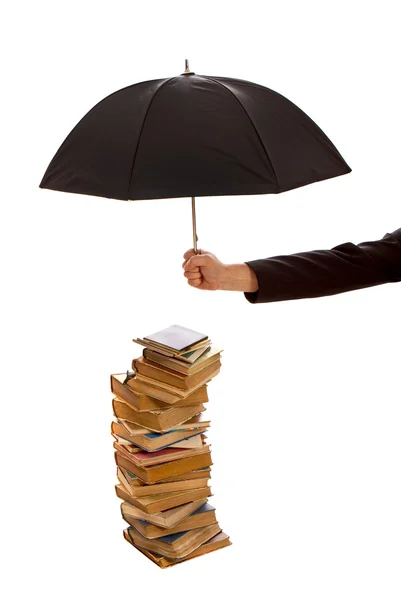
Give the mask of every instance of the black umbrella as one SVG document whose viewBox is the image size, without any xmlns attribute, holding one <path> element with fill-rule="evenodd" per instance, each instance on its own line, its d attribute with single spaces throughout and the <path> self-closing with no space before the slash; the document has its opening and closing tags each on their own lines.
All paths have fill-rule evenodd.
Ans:
<svg viewBox="0 0 401 600">
<path fill-rule="evenodd" d="M 88 112 L 67 137 L 50 163 L 40 184 L 41 188 L 127 200 L 192 197 L 194 247 L 196 252 L 195 196 L 243 195 L 278 193 L 351 172 L 350 168 L 325 134 L 304 112 L 283 96 L 263 86 L 243 80 L 221 77 L 200 76 L 190 71 L 187 60 L 185 72 L 179 76 L 134 84 L 109 95 Z"/>
</svg>

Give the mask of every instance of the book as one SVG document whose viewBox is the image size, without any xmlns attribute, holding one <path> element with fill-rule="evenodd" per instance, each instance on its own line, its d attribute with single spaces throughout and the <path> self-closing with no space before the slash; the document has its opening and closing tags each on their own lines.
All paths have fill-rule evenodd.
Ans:
<svg viewBox="0 0 401 600">
<path fill-rule="evenodd" d="M 111 425 L 112 434 L 121 438 L 124 438 L 145 450 L 151 452 L 181 443 L 189 442 L 189 447 L 191 447 L 190 441 L 194 438 L 199 441 L 194 445 L 201 445 L 201 439 L 199 436 L 205 432 L 207 428 L 196 428 L 189 430 L 173 430 L 166 433 L 155 433 L 155 432 L 139 435 L 132 435 L 124 422 L 117 422 L 113 421 Z"/>
<path fill-rule="evenodd" d="M 212 347 L 207 350 L 199 357 L 195 357 L 194 361 L 189 362 L 187 356 L 187 360 L 182 360 L 186 355 L 174 357 L 168 357 L 148 348 L 143 348 L 143 356 L 150 361 L 181 373 L 187 375 L 195 372 L 214 362 L 219 360 L 222 350 L 216 347 Z M 187 354 L 195 355 L 195 351 Z"/>
<path fill-rule="evenodd" d="M 121 484 L 115 485 L 116 494 L 119 498 L 142 510 L 146 514 L 150 515 L 195 501 L 200 500 L 205 500 L 211 495 L 211 491 L 208 486 L 191 490 L 185 490 L 170 492 L 150 496 L 146 496 L 138 498 L 131 496 Z"/>
<path fill-rule="evenodd" d="M 139 467 L 145 467 L 154 465 L 158 465 L 206 453 L 210 451 L 210 446 L 205 443 L 201 446 L 196 448 L 172 448 L 170 447 L 152 452 L 148 452 L 141 449 L 136 445 L 129 443 L 124 445 L 118 442 L 114 442 L 116 450 Z"/>
<path fill-rule="evenodd" d="M 166 529 L 171 528 L 175 526 L 186 517 L 191 514 L 201 506 L 206 503 L 206 499 L 204 499 L 195 501 L 161 512 L 149 515 L 126 501 L 121 504 L 121 512 L 124 519 L 128 516 L 128 517 L 141 519 Z"/>
<path fill-rule="evenodd" d="M 149 550 L 168 558 L 178 559 L 183 558 L 195 550 L 204 543 L 208 541 L 222 530 L 217 522 L 214 524 L 188 531 L 168 535 L 150 540 L 141 535 L 135 528 L 130 528 L 130 536 L 136 546 Z"/>
<path fill-rule="evenodd" d="M 169 559 L 163 556 L 151 552 L 136 545 L 130 535 L 130 528 L 128 528 L 123 531 L 124 539 L 137 549 L 145 556 L 154 562 L 158 566 L 161 568 L 167 568 L 181 563 L 191 559 L 217 550 L 232 545 L 228 535 L 222 531 L 182 559 L 180 560 Z"/>
<path fill-rule="evenodd" d="M 185 439 L 174 443 L 166 447 L 185 449 L 196 448 L 200 447 L 206 442 L 207 436 L 203 434 L 197 434 Z"/>
<path fill-rule="evenodd" d="M 194 479 L 211 478 L 211 473 L 210 466 L 205 466 L 188 471 L 184 471 L 166 478 L 160 483 L 174 482 Z M 146 487 L 150 485 L 139 478 L 131 471 L 133 466 L 131 462 L 116 452 L 114 454 L 116 465 L 129 473 L 130 477 L 130 484 L 133 486 L 144 486 Z"/>
<path fill-rule="evenodd" d="M 215 511 L 214 507 L 208 503 L 206 503 L 190 515 L 186 517 L 175 526 L 167 530 L 166 529 L 153 524 L 145 520 L 136 519 L 131 516 L 127 515 L 124 518 L 128 524 L 133 527 L 146 538 L 152 539 L 166 535 L 166 533 L 170 534 L 182 532 L 217 523 Z"/>
<path fill-rule="evenodd" d="M 201 413 L 182 423 L 181 423 L 175 428 L 170 429 L 161 433 L 169 433 L 172 431 L 176 431 L 179 427 L 179 430 L 185 430 L 189 431 L 195 428 L 208 428 L 210 425 L 210 420 L 207 420 L 205 414 Z M 119 421 L 128 431 L 132 435 L 143 435 L 151 433 L 158 433 L 140 426 L 128 421 L 124 419 L 119 419 Z"/>
<path fill-rule="evenodd" d="M 191 471 L 201 469 L 212 465 L 212 463 L 210 451 L 193 456 L 170 461 L 162 464 L 158 464 L 151 466 L 139 466 L 132 461 L 134 454 L 125 451 L 124 446 L 120 445 L 114 441 L 114 446 L 118 454 L 127 460 L 130 464 L 128 470 L 134 475 L 138 477 L 147 484 L 156 483 L 168 478 Z"/>
<path fill-rule="evenodd" d="M 169 358 L 174 358 L 185 364 L 192 364 L 206 352 L 210 350 L 211 344 L 210 340 L 208 340 L 208 343 L 204 345 L 202 344 L 198 347 L 178 354 L 173 357 L 166 357 Z M 148 347 L 143 350 L 147 349 L 151 350 L 153 349 Z"/>
<path fill-rule="evenodd" d="M 168 492 L 183 491 L 201 488 L 208 486 L 210 476 L 210 472 L 203 473 L 203 478 L 179 479 L 172 481 L 165 481 L 160 483 L 147 485 L 142 483 L 138 485 L 137 481 L 140 481 L 128 471 L 122 467 L 117 467 L 117 477 L 120 483 L 132 497 L 139 498 L 147 496 L 156 495 Z"/>
<path fill-rule="evenodd" d="M 181 359 L 186 362 L 192 362 L 202 354 L 210 348 L 211 342 L 210 340 L 203 341 L 189 348 L 182 351 L 177 351 L 169 349 L 163 346 L 159 345 L 155 343 L 147 342 L 140 338 L 132 340 L 136 343 L 146 347 L 162 354 L 169 357 L 173 357 Z"/>
<path fill-rule="evenodd" d="M 201 404 L 184 407 L 170 407 L 163 410 L 144 412 L 136 411 L 132 406 L 115 397 L 112 402 L 114 415 L 120 421 L 127 421 L 156 432 L 166 432 L 178 426 L 204 411 L 205 407 Z"/>
<path fill-rule="evenodd" d="M 137 392 L 151 396 L 168 404 L 174 404 L 180 400 L 184 400 L 185 399 L 196 390 L 196 388 L 208 382 L 219 373 L 220 367 L 220 363 L 216 363 L 213 370 L 212 370 L 202 377 L 196 387 L 184 390 L 175 386 L 168 384 L 138 373 L 132 378 L 127 381 L 127 386 Z"/>
<path fill-rule="evenodd" d="M 184 374 L 166 367 L 154 363 L 142 356 L 132 361 L 132 367 L 138 375 L 142 375 L 159 382 L 162 384 L 167 384 L 176 387 L 185 391 L 194 390 L 216 375 L 220 369 L 221 365 L 219 360 L 213 362 L 205 365 L 201 368 L 190 374 Z"/>
<path fill-rule="evenodd" d="M 121 437 L 113 433 L 112 435 L 118 443 L 125 446 L 129 446 L 133 444 L 141 451 L 152 453 L 169 448 L 174 449 L 188 450 L 202 447 L 202 446 L 206 440 L 206 436 L 199 435 L 195 435 L 188 439 L 183 440 L 155 450 L 148 450 L 136 444 L 135 441 L 129 440 L 125 437 Z"/>
<path fill-rule="evenodd" d="M 160 346 L 172 351 L 179 352 L 192 347 L 201 342 L 207 341 L 208 336 L 202 333 L 197 332 L 191 329 L 178 325 L 174 325 L 146 336 L 142 340 L 138 337 L 135 341 L 140 340 L 147 343 Z"/>
<path fill-rule="evenodd" d="M 138 412 L 147 411 L 166 409 L 166 404 L 163 400 L 159 400 L 143 393 L 136 391 L 124 383 L 127 374 L 115 374 L 110 376 L 111 389 L 115 396 L 123 400 L 135 408 Z M 208 402 L 208 398 L 206 384 L 197 388 L 185 398 L 177 400 L 174 406 L 188 406 Z"/>
<path fill-rule="evenodd" d="M 127 524 L 124 533 L 125 539 L 158 566 L 165 568 L 232 544 L 217 522 L 215 508 L 207 502 L 211 495 L 210 482 L 212 459 L 206 433 L 210 423 L 205 413 L 205 404 L 209 401 L 207 383 L 220 372 L 221 364 L 220 359 L 222 350 L 213 345 L 207 335 L 178 325 L 172 326 L 133 341 L 144 347 L 140 356 L 132 360 L 133 372 L 119 373 L 110 376 L 110 384 L 113 395 L 113 410 L 115 419 L 111 424 L 118 482 L 114 489 L 121 502 L 121 513 Z"/>
</svg>

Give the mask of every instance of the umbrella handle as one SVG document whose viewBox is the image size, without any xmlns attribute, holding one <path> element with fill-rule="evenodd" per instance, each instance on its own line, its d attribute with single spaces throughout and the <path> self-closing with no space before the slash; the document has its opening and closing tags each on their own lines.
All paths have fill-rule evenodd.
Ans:
<svg viewBox="0 0 401 600">
<path fill-rule="evenodd" d="M 193 238 L 193 244 L 194 254 L 198 254 L 197 244 L 198 238 L 196 231 L 196 222 L 195 201 L 195 197 L 191 197 L 192 209 L 192 218 Z"/>
</svg>

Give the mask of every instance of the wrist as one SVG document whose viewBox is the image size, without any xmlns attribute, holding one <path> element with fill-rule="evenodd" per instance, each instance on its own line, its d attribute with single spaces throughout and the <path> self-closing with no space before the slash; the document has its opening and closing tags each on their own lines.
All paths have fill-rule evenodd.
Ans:
<svg viewBox="0 0 401 600">
<path fill-rule="evenodd" d="M 224 265 L 222 274 L 220 281 L 219 289 L 229 291 L 256 292 L 258 289 L 258 282 L 254 272 L 245 262 L 240 264 L 234 264 Z"/>
</svg>

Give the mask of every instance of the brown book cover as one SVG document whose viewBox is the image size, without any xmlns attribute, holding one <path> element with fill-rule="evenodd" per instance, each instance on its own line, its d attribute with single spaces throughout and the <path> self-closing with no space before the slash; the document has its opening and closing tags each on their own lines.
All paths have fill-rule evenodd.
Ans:
<svg viewBox="0 0 401 600">
<path fill-rule="evenodd" d="M 168 408 L 165 402 L 152 397 L 143 393 L 137 392 L 127 385 L 123 383 L 126 378 L 126 374 L 115 374 L 110 376 L 111 386 L 111 390 L 116 396 L 132 406 L 139 412 L 158 410 Z M 173 405 L 177 406 L 188 406 L 208 402 L 207 385 L 203 385 L 196 389 L 184 399 L 180 399 Z"/>
<path fill-rule="evenodd" d="M 165 432 L 187 421 L 205 410 L 203 404 L 180 407 L 172 407 L 157 411 L 141 412 L 136 411 L 133 407 L 118 398 L 114 398 L 112 402 L 114 414 L 118 420 L 128 421 L 156 432 Z"/>
<path fill-rule="evenodd" d="M 149 515 L 126 501 L 121 504 L 121 512 L 124 519 L 127 517 L 140 519 L 164 528 L 168 529 L 176 525 L 186 517 L 191 514 L 201 506 L 206 503 L 206 499 L 202 499 L 196 501 L 157 513 Z"/>
<path fill-rule="evenodd" d="M 198 500 L 206 499 L 211 496 L 211 491 L 208 486 L 191 490 L 170 492 L 139 498 L 130 495 L 122 485 L 120 484 L 115 486 L 116 494 L 119 498 L 133 505 L 149 515 L 173 508 Z"/>
<path fill-rule="evenodd" d="M 186 399 L 189 395 L 195 391 L 196 387 L 188 390 L 183 390 L 177 387 L 137 373 L 136 376 L 127 381 L 127 385 L 135 391 L 141 393 L 149 395 L 168 404 L 174 404 L 180 400 Z M 202 378 L 197 387 L 199 387 L 205 384 L 218 374 L 220 367 L 216 366 L 212 373 Z"/>
<path fill-rule="evenodd" d="M 214 524 L 192 530 L 171 535 L 164 538 L 157 538 L 150 540 L 141 535 L 138 531 L 133 528 L 130 529 L 130 536 L 137 547 L 149 550 L 168 558 L 179 559 L 183 558 L 195 550 L 204 543 L 208 541 L 220 532 L 221 528 L 218 523 Z"/>
<path fill-rule="evenodd" d="M 178 372 L 187 375 L 194 373 L 202 369 L 206 366 L 219 360 L 222 349 L 211 347 L 206 351 L 192 363 L 188 363 L 179 358 L 167 357 L 155 351 L 145 347 L 143 351 L 143 356 L 150 361 Z"/>
<path fill-rule="evenodd" d="M 164 479 L 162 483 L 182 481 L 193 479 L 202 479 L 206 477 L 211 478 L 211 472 L 210 465 L 206 467 L 199 468 L 186 472 L 186 471 Z M 147 487 L 149 485 L 132 473 L 132 463 L 117 452 L 115 452 L 115 460 L 117 467 L 121 467 L 131 475 L 131 485 Z"/>
<path fill-rule="evenodd" d="M 147 496 L 156 495 L 168 492 L 183 491 L 197 489 L 207 487 L 209 481 L 210 473 L 208 472 L 201 478 L 195 478 L 186 480 L 182 479 L 175 481 L 164 482 L 156 484 L 144 485 L 145 484 L 139 485 L 132 483 L 133 478 L 127 470 L 121 467 L 117 467 L 117 477 L 120 483 L 132 497 L 139 498 Z M 134 481 L 138 480 L 134 477 Z"/>
<path fill-rule="evenodd" d="M 133 546 L 158 566 L 161 568 L 166 568 L 180 564 L 186 561 L 231 545 L 231 542 L 228 535 L 222 531 L 208 541 L 203 544 L 184 558 L 180 560 L 173 560 L 151 552 L 145 549 L 135 545 L 134 541 L 130 536 L 129 532 L 131 528 L 126 528 L 123 533 L 125 539 Z"/>
<path fill-rule="evenodd" d="M 146 467 L 136 465 L 132 460 L 133 456 L 128 453 L 124 452 L 123 447 L 114 442 L 114 446 L 118 453 L 130 462 L 129 472 L 138 477 L 147 484 L 156 483 L 165 479 L 191 471 L 201 469 L 212 465 L 212 461 L 210 452 L 176 460 L 161 464 Z"/>
<path fill-rule="evenodd" d="M 185 391 L 194 390 L 217 374 L 221 366 L 220 360 L 215 361 L 201 369 L 191 374 L 184 374 L 167 367 L 155 364 L 142 356 L 132 361 L 132 368 L 140 375 L 150 378 L 163 384 L 167 384 L 181 389 Z"/>
<path fill-rule="evenodd" d="M 209 525 L 217 522 L 215 511 L 214 507 L 207 503 L 206 503 L 175 526 L 167 530 L 163 528 L 143 520 L 136 519 L 127 515 L 124 518 L 128 524 L 132 526 L 147 539 L 152 539 L 163 536 L 190 530 Z"/>
</svg>

